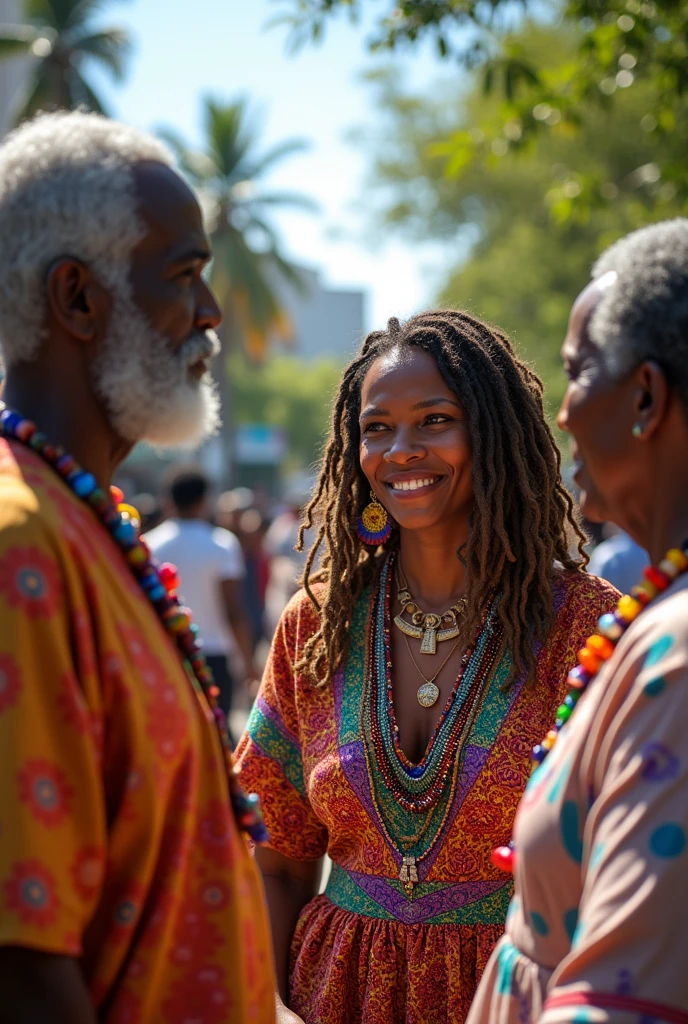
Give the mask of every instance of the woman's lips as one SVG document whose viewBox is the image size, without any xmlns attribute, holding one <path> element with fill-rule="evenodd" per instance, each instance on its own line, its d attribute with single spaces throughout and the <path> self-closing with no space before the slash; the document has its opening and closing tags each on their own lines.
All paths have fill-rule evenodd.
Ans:
<svg viewBox="0 0 688 1024">
<path fill-rule="evenodd" d="M 426 495 L 435 489 L 442 483 L 444 476 L 432 473 L 402 475 L 386 479 L 384 483 L 390 493 L 397 499 L 405 500 Z"/>
</svg>

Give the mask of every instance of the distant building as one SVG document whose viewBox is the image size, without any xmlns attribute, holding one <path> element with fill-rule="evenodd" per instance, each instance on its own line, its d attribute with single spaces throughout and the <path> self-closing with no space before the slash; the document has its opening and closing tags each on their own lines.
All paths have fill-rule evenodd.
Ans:
<svg viewBox="0 0 688 1024">
<path fill-rule="evenodd" d="M 29 68 L 29 58 L 23 57 L 14 57 L 0 60 L 0 139 L 12 128 L 12 116 L 25 84 Z M 23 11 L 24 5 L 18 0 L 0 0 L 0 25 L 14 25 L 21 24 L 24 19 Z"/>
<path fill-rule="evenodd" d="M 327 356 L 343 363 L 353 356 L 363 339 L 365 327 L 365 292 L 358 290 L 328 288 L 323 284 L 319 273 L 313 269 L 298 267 L 306 286 L 303 293 L 280 282 L 276 287 L 281 297 L 292 324 L 293 332 L 293 353 L 301 358 L 309 360 Z"/>
</svg>

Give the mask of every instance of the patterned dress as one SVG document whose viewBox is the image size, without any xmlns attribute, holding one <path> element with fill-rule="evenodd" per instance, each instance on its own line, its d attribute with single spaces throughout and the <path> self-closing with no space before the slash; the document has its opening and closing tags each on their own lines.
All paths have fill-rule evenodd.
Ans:
<svg viewBox="0 0 688 1024">
<path fill-rule="evenodd" d="M 258 698 L 238 750 L 244 785 L 260 794 L 273 848 L 291 858 L 307 860 L 329 853 L 333 865 L 326 891 L 304 907 L 292 941 L 289 1006 L 310 1024 L 460 1024 L 466 1017 L 478 978 L 503 930 L 512 884 L 490 864 L 491 847 L 508 839 L 516 808 L 528 778 L 530 749 L 550 723 L 565 688 L 565 676 L 600 613 L 611 608 L 616 592 L 601 580 L 570 572 L 557 573 L 553 589 L 557 619 L 546 647 L 537 651 L 536 684 L 526 687 L 520 677 L 504 692 L 512 661 L 504 647 L 493 604 L 420 765 L 410 765 L 399 748 L 386 674 L 389 641 L 391 568 L 389 561 L 377 584 L 363 593 L 353 615 L 348 659 L 330 687 L 317 689 L 294 670 L 306 642 L 317 628 L 317 617 L 305 593 L 296 594 L 280 620 Z M 403 857 L 413 858 L 413 868 L 405 868 Z"/>
<path fill-rule="evenodd" d="M 109 534 L 90 511 L 39 457 L 24 447 L 0 440 L 0 943 L 78 959 L 100 1024 L 271 1024 L 274 1020 L 274 979 L 268 927 L 257 870 L 231 813 L 224 759 L 208 705 L 185 672 L 177 652 Z"/>
<path fill-rule="evenodd" d="M 688 578 L 682 577 L 626 631 L 613 656 L 589 686 L 551 754 L 532 777 L 518 812 L 515 834 L 517 849 L 516 895 L 512 901 L 506 931 L 486 971 L 469 1017 L 469 1024 L 518 1024 L 532 1020 L 547 1024 L 688 1024 L 688 593 Z"/>
</svg>

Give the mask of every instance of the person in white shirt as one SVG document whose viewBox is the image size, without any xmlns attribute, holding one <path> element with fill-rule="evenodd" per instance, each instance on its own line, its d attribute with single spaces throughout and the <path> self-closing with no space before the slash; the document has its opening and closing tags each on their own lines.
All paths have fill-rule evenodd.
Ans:
<svg viewBox="0 0 688 1024">
<path fill-rule="evenodd" d="M 202 472 L 194 468 L 183 468 L 175 472 L 168 484 L 168 500 L 174 515 L 144 536 L 158 560 L 176 565 L 180 578 L 180 594 L 193 611 L 204 641 L 204 652 L 220 692 L 218 702 L 225 714 L 229 714 L 232 701 L 233 682 L 228 660 L 233 635 L 244 662 L 247 681 L 256 678 L 250 625 L 242 602 L 242 582 L 246 571 L 239 539 L 228 530 L 213 527 L 208 520 L 210 482 Z"/>
<path fill-rule="evenodd" d="M 623 594 L 629 593 L 642 574 L 643 569 L 650 564 L 649 555 L 626 533 L 608 524 L 604 531 L 605 539 L 594 549 L 587 567 L 587 572 L 607 580 Z"/>
</svg>

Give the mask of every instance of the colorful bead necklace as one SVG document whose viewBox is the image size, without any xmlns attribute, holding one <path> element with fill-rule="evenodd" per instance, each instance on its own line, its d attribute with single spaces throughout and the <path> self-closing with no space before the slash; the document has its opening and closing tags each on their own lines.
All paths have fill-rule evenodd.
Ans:
<svg viewBox="0 0 688 1024">
<path fill-rule="evenodd" d="M 246 795 L 239 785 L 237 772 L 233 764 L 231 745 L 225 714 L 217 705 L 219 690 L 215 685 L 211 671 L 201 650 L 202 646 L 198 628 L 192 621 L 191 611 L 180 604 L 176 593 L 179 583 L 176 567 L 169 563 L 159 564 L 139 535 L 136 510 L 123 503 L 123 495 L 119 488 L 113 487 L 109 495 L 99 487 L 94 476 L 80 467 L 62 447 L 50 444 L 46 436 L 31 422 L 0 403 L 0 435 L 23 444 L 30 448 L 58 473 L 74 494 L 87 504 L 98 517 L 122 552 L 132 572 L 191 671 L 211 709 L 221 742 L 227 768 L 232 806 L 239 827 L 256 843 L 265 842 L 268 837 L 261 815 L 258 798 L 255 794 Z"/>
<path fill-rule="evenodd" d="M 631 589 L 631 594 L 620 597 L 614 612 L 603 614 L 598 620 L 596 633 L 588 638 L 584 647 L 579 651 L 578 664 L 568 675 L 569 693 L 557 710 L 554 727 L 541 742 L 533 749 L 532 756 L 535 768 L 542 764 L 555 745 L 561 729 L 571 716 L 580 698 L 604 664 L 613 654 L 617 644 L 627 629 L 654 598 L 667 589 L 674 579 L 688 570 L 688 539 L 680 548 L 671 548 L 657 567 L 649 566 L 643 570 L 644 579 Z M 514 872 L 516 852 L 513 839 L 508 846 L 497 847 L 492 854 L 492 863 L 505 872 Z"/>
<path fill-rule="evenodd" d="M 372 801 L 380 828 L 400 868 L 399 879 L 408 897 L 412 898 L 414 885 L 423 880 L 418 874 L 442 837 L 454 804 L 460 778 L 465 744 L 481 707 L 503 645 L 503 631 L 496 617 L 495 601 L 489 601 L 473 642 L 463 656 L 456 682 L 431 739 L 422 762 L 415 766 L 405 756 L 399 742 L 399 731 L 393 706 L 391 671 L 391 588 L 394 555 L 383 566 L 372 602 L 366 650 L 365 689 L 361 709 L 363 748 Z"/>
</svg>

